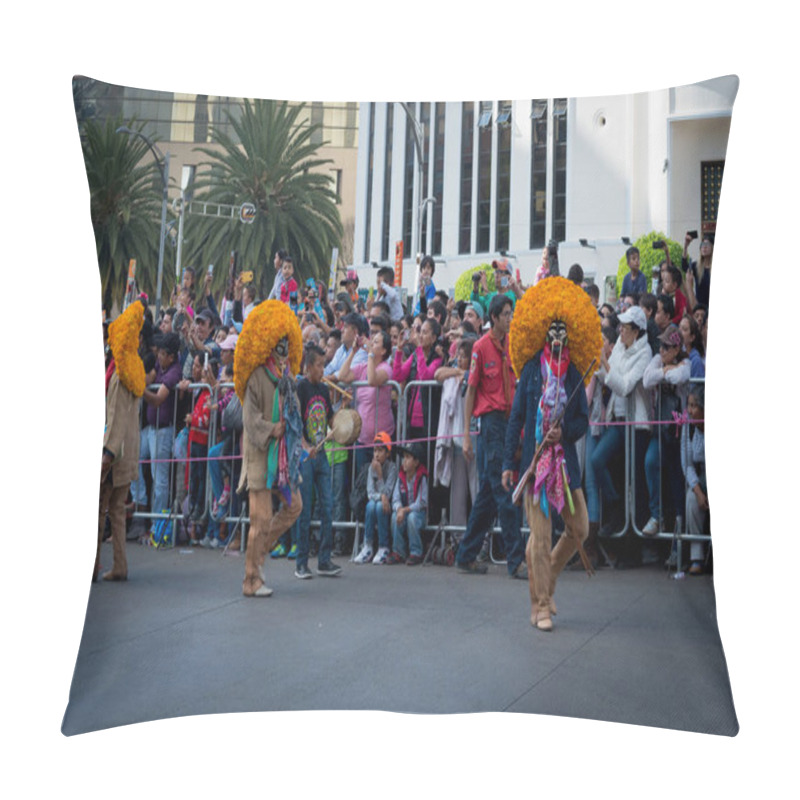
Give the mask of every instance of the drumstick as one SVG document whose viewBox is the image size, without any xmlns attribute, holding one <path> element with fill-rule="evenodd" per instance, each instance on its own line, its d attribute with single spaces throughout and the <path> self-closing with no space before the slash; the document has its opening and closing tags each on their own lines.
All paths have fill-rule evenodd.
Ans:
<svg viewBox="0 0 800 800">
<path fill-rule="evenodd" d="M 350 400 L 354 397 L 348 392 L 340 387 L 334 382 L 325 376 L 323 376 L 322 380 L 325 384 L 339 392 Z"/>
</svg>

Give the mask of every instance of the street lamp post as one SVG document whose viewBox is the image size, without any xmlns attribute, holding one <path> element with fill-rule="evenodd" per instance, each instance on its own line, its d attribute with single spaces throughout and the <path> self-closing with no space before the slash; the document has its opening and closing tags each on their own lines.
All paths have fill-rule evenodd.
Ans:
<svg viewBox="0 0 800 800">
<path fill-rule="evenodd" d="M 162 180 L 162 201 L 160 235 L 157 275 L 156 304 L 156 320 L 160 312 L 166 231 L 166 217 L 168 198 L 169 164 L 169 152 L 164 156 L 152 140 L 140 131 L 131 129 L 126 126 L 122 126 L 116 129 L 116 133 L 123 133 L 140 137 L 145 142 L 155 158 Z"/>
</svg>

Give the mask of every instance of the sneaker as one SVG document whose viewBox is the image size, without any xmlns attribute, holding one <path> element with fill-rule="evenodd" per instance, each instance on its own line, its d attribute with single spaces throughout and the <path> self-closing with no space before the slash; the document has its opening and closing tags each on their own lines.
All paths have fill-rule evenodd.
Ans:
<svg viewBox="0 0 800 800">
<path fill-rule="evenodd" d="M 199 546 L 203 547 L 207 547 L 210 546 L 211 541 L 207 534 L 203 539 L 199 541 Z"/>
<path fill-rule="evenodd" d="M 212 549 L 217 549 L 220 547 L 220 543 L 219 539 L 215 538 L 214 538 L 212 539 L 211 539 L 208 546 Z"/>
<path fill-rule="evenodd" d="M 456 565 L 458 572 L 465 574 L 486 574 L 489 568 L 484 564 L 480 564 L 477 562 L 470 562 L 465 564 L 457 563 Z"/>
<path fill-rule="evenodd" d="M 294 573 L 295 577 L 302 580 L 310 579 L 314 578 L 313 577 L 312 573 L 306 565 L 300 565 L 296 567 L 296 568 Z"/>
<path fill-rule="evenodd" d="M 689 574 L 694 576 L 703 575 L 703 566 L 702 562 L 698 561 L 692 561 L 689 571 Z"/>
<path fill-rule="evenodd" d="M 287 558 L 292 560 L 297 558 L 297 544 L 293 544 L 287 555 Z"/>
<path fill-rule="evenodd" d="M 378 550 L 372 561 L 373 564 L 383 564 L 387 563 L 387 559 L 390 553 L 389 549 L 385 547 L 378 548 Z"/>
<path fill-rule="evenodd" d="M 354 560 L 354 563 L 362 564 L 367 563 L 371 561 L 373 557 L 373 552 L 372 548 L 367 545 L 364 545 Z"/>
<path fill-rule="evenodd" d="M 411 554 L 406 561 L 406 565 L 413 566 L 422 564 L 423 559 L 422 555 L 414 554 Z"/>
<path fill-rule="evenodd" d="M 271 551 L 271 558 L 276 559 L 286 557 L 287 553 L 285 546 L 281 542 Z"/>
<path fill-rule="evenodd" d="M 332 577 L 338 576 L 342 572 L 342 568 L 332 562 L 328 562 L 323 564 L 319 564 L 316 571 L 318 575 Z"/>
<path fill-rule="evenodd" d="M 659 532 L 659 524 L 658 520 L 653 517 L 651 517 L 646 524 L 642 530 L 642 533 L 646 535 L 653 535 Z"/>
<path fill-rule="evenodd" d="M 393 565 L 405 563 L 406 559 L 405 557 L 394 551 L 392 551 L 387 554 L 385 561 L 383 563 L 390 565 Z"/>
</svg>

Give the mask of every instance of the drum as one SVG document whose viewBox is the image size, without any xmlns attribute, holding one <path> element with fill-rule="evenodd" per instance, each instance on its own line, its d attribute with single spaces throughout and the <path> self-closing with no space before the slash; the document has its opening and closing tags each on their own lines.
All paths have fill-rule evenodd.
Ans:
<svg viewBox="0 0 800 800">
<path fill-rule="evenodd" d="M 362 425 L 362 421 L 360 416 L 356 410 L 348 408 L 344 408 L 336 412 L 333 418 L 331 431 L 327 437 L 333 439 L 336 443 L 342 446 L 348 446 L 356 442 L 361 431 Z"/>
</svg>

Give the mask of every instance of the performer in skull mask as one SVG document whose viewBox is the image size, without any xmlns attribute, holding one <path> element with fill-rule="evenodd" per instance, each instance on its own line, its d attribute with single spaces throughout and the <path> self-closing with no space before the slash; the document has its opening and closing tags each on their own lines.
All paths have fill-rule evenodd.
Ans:
<svg viewBox="0 0 800 800">
<path fill-rule="evenodd" d="M 572 282 L 560 277 L 548 277 L 529 289 L 518 304 L 511 328 L 510 356 L 519 380 L 506 435 L 502 479 L 504 488 L 511 490 L 515 471 L 519 468 L 515 455 L 522 437 L 521 467 L 524 471 L 538 457 L 523 492 L 524 505 L 530 531 L 526 552 L 531 603 L 531 624 L 541 630 L 550 632 L 555 608 L 553 597 L 557 577 L 588 535 L 588 515 L 581 485 L 581 472 L 575 444 L 588 430 L 588 410 L 581 374 L 599 353 L 601 343 L 600 320 L 587 294 Z M 564 520 L 566 529 L 551 552 L 551 515 L 557 511 Z"/>
<path fill-rule="evenodd" d="M 297 319 L 287 305 L 275 300 L 268 300 L 255 307 L 245 322 L 235 350 L 234 379 L 237 394 L 242 402 L 243 424 L 243 455 L 239 494 L 248 489 L 251 528 L 247 546 L 243 595 L 250 597 L 269 597 L 273 592 L 265 584 L 264 565 L 266 553 L 271 551 L 278 539 L 296 520 L 303 508 L 297 480 L 302 444 L 302 424 L 294 381 L 302 355 L 302 337 Z M 280 510 L 273 515 L 273 498 L 280 501 Z"/>
</svg>

